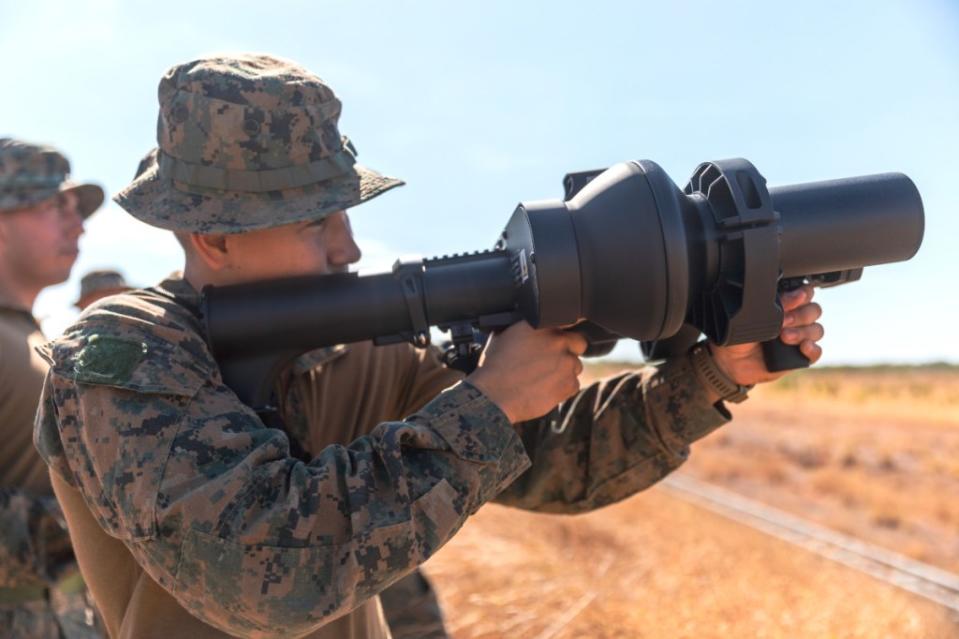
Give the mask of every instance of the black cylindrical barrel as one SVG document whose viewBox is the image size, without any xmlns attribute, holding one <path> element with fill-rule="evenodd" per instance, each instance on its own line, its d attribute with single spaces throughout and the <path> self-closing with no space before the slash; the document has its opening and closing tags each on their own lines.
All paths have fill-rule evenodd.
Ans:
<svg viewBox="0 0 959 639">
<path fill-rule="evenodd" d="M 205 289 L 202 311 L 210 343 L 217 358 L 292 350 L 304 351 L 323 346 L 361 341 L 414 331 L 410 305 L 421 305 L 428 325 L 437 325 L 510 311 L 516 306 L 516 291 L 509 257 L 503 252 L 480 255 L 430 260 L 412 265 L 414 269 L 423 267 L 417 283 L 423 293 L 409 298 L 396 272 L 368 275 L 344 274 L 296 277 L 279 280 Z"/>
<path fill-rule="evenodd" d="M 427 317 L 432 325 L 475 319 L 482 316 L 510 311 L 516 307 L 518 295 L 510 258 L 504 251 L 477 255 L 427 261 L 424 271 L 424 282 L 427 304 Z"/>
<path fill-rule="evenodd" d="M 916 186 L 908 177 L 900 173 L 886 173 L 852 178 L 776 187 L 769 189 L 774 208 L 781 216 L 781 233 L 780 255 L 783 275 L 787 277 L 816 274 L 900 261 L 910 259 L 918 250 L 923 237 L 924 221 L 922 201 Z"/>
</svg>

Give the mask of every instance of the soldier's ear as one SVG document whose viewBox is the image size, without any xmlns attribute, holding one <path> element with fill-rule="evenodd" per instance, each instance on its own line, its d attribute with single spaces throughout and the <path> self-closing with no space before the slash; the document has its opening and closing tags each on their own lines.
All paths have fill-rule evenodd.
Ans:
<svg viewBox="0 0 959 639">
<path fill-rule="evenodd" d="M 208 234 L 190 233 L 185 244 L 184 248 L 202 261 L 210 270 L 217 271 L 223 270 L 229 266 L 231 257 L 229 253 L 226 234 Z"/>
</svg>

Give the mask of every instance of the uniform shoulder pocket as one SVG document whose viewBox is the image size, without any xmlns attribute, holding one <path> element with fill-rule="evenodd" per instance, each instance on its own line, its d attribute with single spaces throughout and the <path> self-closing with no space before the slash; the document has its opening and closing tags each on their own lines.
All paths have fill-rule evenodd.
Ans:
<svg viewBox="0 0 959 639">
<path fill-rule="evenodd" d="M 52 366 L 57 433 L 63 456 L 92 513 L 107 533 L 124 540 L 150 539 L 156 535 L 156 510 L 161 482 L 175 437 L 185 419 L 191 402 L 216 369 L 205 361 L 205 352 L 183 340 L 196 338 L 184 333 L 160 335 L 108 327 L 107 332 L 87 328 L 57 340 L 48 354 Z"/>
<path fill-rule="evenodd" d="M 102 385 L 144 393 L 193 397 L 206 380 L 218 373 L 213 363 L 181 348 L 175 342 L 134 335 L 114 335 L 95 332 L 79 339 L 59 342 L 52 348 L 51 359 L 55 372 L 80 384 Z"/>
</svg>

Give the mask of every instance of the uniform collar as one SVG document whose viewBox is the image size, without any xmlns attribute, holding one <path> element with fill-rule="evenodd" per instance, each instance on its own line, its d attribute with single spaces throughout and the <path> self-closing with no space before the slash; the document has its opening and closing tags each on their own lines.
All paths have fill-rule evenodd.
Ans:
<svg viewBox="0 0 959 639">
<path fill-rule="evenodd" d="M 181 272 L 174 272 L 154 288 L 160 293 L 175 300 L 188 308 L 193 312 L 198 315 L 200 306 L 201 294 L 190 284 L 185 280 Z"/>
<path fill-rule="evenodd" d="M 0 308 L 7 310 L 30 313 L 30 310 L 19 303 L 14 301 L 2 293 L 0 293 Z"/>
<path fill-rule="evenodd" d="M 16 303 L 4 296 L 0 294 L 0 313 L 7 315 L 28 319 L 32 324 L 36 326 L 38 330 L 41 328 L 39 322 L 32 313 L 31 310 L 24 307 L 20 304 Z"/>
</svg>

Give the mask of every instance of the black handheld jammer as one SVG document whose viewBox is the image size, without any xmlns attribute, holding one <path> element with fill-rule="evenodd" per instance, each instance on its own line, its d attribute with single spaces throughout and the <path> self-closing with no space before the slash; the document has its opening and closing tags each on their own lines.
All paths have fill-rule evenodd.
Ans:
<svg viewBox="0 0 959 639">
<path fill-rule="evenodd" d="M 700 164 L 684 189 L 678 188 L 658 165 L 648 160 L 624 162 L 603 170 L 566 175 L 564 199 L 520 203 L 491 250 L 398 263 L 390 273 L 368 275 L 342 274 L 303 277 L 205 289 L 202 311 L 208 339 L 226 381 L 250 407 L 267 405 L 275 373 L 294 356 L 322 346 L 368 340 L 385 343 L 407 340 L 426 347 L 432 325 L 452 332 L 451 363 L 466 368 L 477 351 L 477 335 L 524 319 L 536 327 L 578 326 L 591 340 L 590 354 L 608 352 L 619 338 L 639 340 L 647 357 L 660 358 L 688 348 L 702 332 L 721 345 L 763 341 L 767 367 L 774 372 L 809 365 L 797 349 L 778 340 L 783 315 L 780 293 L 808 282 L 826 287 L 859 279 L 863 267 L 906 260 L 915 255 L 923 238 L 924 218 L 920 195 L 908 176 L 891 173 L 771 188 L 753 165 L 741 158 Z"/>
</svg>

